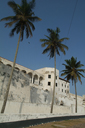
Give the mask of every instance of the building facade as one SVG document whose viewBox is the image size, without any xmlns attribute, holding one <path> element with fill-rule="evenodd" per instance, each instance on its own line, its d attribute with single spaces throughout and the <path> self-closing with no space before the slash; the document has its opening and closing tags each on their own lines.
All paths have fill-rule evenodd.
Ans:
<svg viewBox="0 0 85 128">
<path fill-rule="evenodd" d="M 5 112 L 8 113 L 24 113 L 35 112 L 33 113 L 40 112 L 49 113 L 50 111 L 50 105 L 52 101 L 52 95 L 54 83 L 54 68 L 47 67 L 35 70 L 32 70 L 23 66 L 16 64 L 15 67 L 13 74 L 12 81 L 11 79 L 11 84 L 9 92 L 8 100 L 6 110 Z M 57 112 L 61 113 L 62 110 L 62 113 L 75 113 L 75 95 L 70 93 L 69 82 L 59 77 L 59 70 L 56 69 L 56 84 L 55 89 L 54 106 L 54 113 Z M 10 75 L 10 74 L 13 64 L 14 63 L 10 61 L 1 57 L 0 58 L 0 105 L 1 103 L 0 110 L 2 105 L 5 93 L 6 93 L 7 85 Z M 83 97 L 79 96 L 77 96 L 78 102 L 78 113 L 84 113 L 85 111 L 85 94 Z M 39 112 L 38 109 L 39 109 L 41 110 Z M 41 109 L 39 108 L 43 108 Z M 10 108 L 12 109 L 9 109 Z"/>
<path fill-rule="evenodd" d="M 47 67 L 35 70 L 31 70 L 31 69 L 25 67 L 18 64 L 15 65 L 15 70 L 23 72 L 24 74 L 29 76 L 30 83 L 31 83 L 36 86 L 37 84 L 37 86 L 41 86 L 41 87 L 43 90 L 47 90 L 51 92 L 52 92 L 54 84 L 54 68 L 49 68 Z M 59 77 L 59 70 L 56 69 L 56 84 L 55 91 L 55 95 L 61 94 L 62 95 L 67 95 L 70 91 L 69 86 L 69 82 Z M 13 62 L 10 61 L 1 57 L 0 58 L 0 63 L 2 63 L 8 66 L 8 67 L 12 67 L 13 66 Z"/>
<path fill-rule="evenodd" d="M 46 67 L 44 68 L 42 68 L 35 71 L 40 72 L 38 73 L 43 74 L 44 77 L 43 82 L 43 89 L 45 90 L 52 91 L 53 90 L 54 82 L 54 68 L 50 68 Z M 59 77 L 59 70 L 56 69 L 56 82 L 55 91 L 55 95 L 61 94 L 62 95 L 67 95 L 70 91 L 69 86 L 69 82 Z"/>
</svg>

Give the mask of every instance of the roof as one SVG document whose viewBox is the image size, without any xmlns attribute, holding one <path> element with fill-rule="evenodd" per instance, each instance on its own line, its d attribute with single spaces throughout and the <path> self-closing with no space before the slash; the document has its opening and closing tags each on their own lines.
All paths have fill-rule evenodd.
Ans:
<svg viewBox="0 0 85 128">
<path fill-rule="evenodd" d="M 59 79 L 67 82 L 70 83 L 70 82 L 64 79 L 59 77 Z"/>
</svg>

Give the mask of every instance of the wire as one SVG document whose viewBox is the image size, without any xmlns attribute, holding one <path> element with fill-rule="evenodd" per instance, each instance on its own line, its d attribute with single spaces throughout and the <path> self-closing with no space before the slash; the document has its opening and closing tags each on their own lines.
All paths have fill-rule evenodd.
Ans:
<svg viewBox="0 0 85 128">
<path fill-rule="evenodd" d="M 76 0 L 76 2 L 74 10 L 71 21 L 69 29 L 67 35 L 68 37 L 69 34 L 72 23 L 74 16 L 76 8 L 78 1 L 79 0 Z"/>
<path fill-rule="evenodd" d="M 76 0 L 76 2 L 73 13 L 70 25 L 68 30 L 67 37 L 68 37 L 72 23 L 76 9 L 78 1 L 79 0 Z M 60 59 L 59 66 L 58 64 L 58 68 L 59 70 L 61 60 L 63 55 L 62 55 Z M 66 45 L 66 42 L 65 43 Z"/>
</svg>

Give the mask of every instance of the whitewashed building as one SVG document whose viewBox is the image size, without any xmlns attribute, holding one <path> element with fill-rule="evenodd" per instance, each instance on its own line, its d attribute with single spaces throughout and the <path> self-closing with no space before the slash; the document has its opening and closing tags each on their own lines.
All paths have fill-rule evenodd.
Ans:
<svg viewBox="0 0 85 128">
<path fill-rule="evenodd" d="M 29 75 L 30 79 L 30 82 L 35 85 L 42 86 L 42 89 L 45 90 L 51 91 L 53 90 L 54 82 L 54 68 L 47 67 L 35 70 L 31 70 L 31 69 L 25 67 L 18 64 L 16 64 L 15 67 L 15 69 L 24 73 L 25 74 Z M 59 94 L 66 95 L 70 92 L 69 86 L 69 82 L 59 77 L 59 70 L 56 69 L 56 84 L 55 91 L 55 95 Z M 10 61 L 1 57 L 0 58 L 0 62 L 10 67 L 14 66 L 13 65 L 13 62 Z"/>
<path fill-rule="evenodd" d="M 30 113 L 28 112 L 37 113 L 49 113 L 50 111 L 50 106 L 52 99 L 52 95 L 54 83 L 54 68 L 48 67 L 43 68 L 35 70 L 32 70 L 23 66 L 16 64 L 11 83 L 8 99 L 7 106 L 5 112 L 6 113 Z M 59 70 L 56 69 L 56 84 L 55 88 L 54 109 L 54 113 L 75 113 L 75 95 L 70 93 L 70 91 L 69 82 L 59 77 Z M 10 61 L 1 57 L 0 58 L 0 105 L 1 103 L 0 110 L 1 108 L 6 90 L 6 86 L 8 82 L 12 66 L 13 66 L 13 62 Z M 82 96 L 77 96 L 78 102 L 78 113 L 85 113 L 85 96 L 81 97 Z M 10 108 L 12 109 L 9 109 Z"/>
<path fill-rule="evenodd" d="M 43 74 L 44 77 L 43 82 L 43 89 L 45 90 L 52 91 L 53 90 L 54 82 L 54 68 L 50 68 L 47 67 L 43 68 L 36 70 L 38 73 Z M 56 96 L 58 94 L 67 95 L 67 92 L 68 94 L 70 90 L 69 89 L 69 82 L 59 77 L 59 70 L 56 69 L 56 81 L 55 94 Z"/>
</svg>

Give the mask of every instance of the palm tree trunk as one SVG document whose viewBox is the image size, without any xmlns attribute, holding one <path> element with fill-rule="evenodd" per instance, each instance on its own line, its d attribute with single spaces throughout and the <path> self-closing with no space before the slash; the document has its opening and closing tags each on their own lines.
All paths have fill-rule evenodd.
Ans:
<svg viewBox="0 0 85 128">
<path fill-rule="evenodd" d="M 77 113 L 77 94 L 76 83 L 76 79 L 75 81 L 75 113 Z"/>
<path fill-rule="evenodd" d="M 21 28 L 19 37 L 16 51 L 14 59 L 13 65 L 10 76 L 7 86 L 7 90 L 5 95 L 3 105 L 1 111 L 1 113 L 4 113 L 5 109 L 8 96 L 11 82 L 14 69 L 16 61 L 18 51 L 20 40 L 22 28 Z"/>
<path fill-rule="evenodd" d="M 54 50 L 54 80 L 53 93 L 51 106 L 51 110 L 50 113 L 53 113 L 53 107 L 54 101 L 55 89 L 56 84 L 55 80 L 56 76 L 56 50 Z"/>
</svg>

